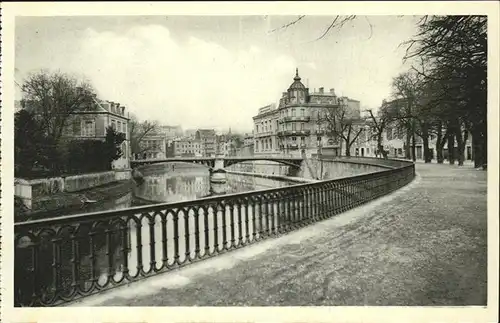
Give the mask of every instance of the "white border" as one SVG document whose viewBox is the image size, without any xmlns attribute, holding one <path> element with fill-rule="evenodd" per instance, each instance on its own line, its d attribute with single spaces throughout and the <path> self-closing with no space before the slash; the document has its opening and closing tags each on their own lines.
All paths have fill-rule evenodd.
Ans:
<svg viewBox="0 0 500 323">
<path fill-rule="evenodd" d="M 297 322 L 353 321 L 358 322 L 422 322 L 426 321 L 445 322 L 497 322 L 498 296 L 498 162 L 499 78 L 499 3 L 495 1 L 386 2 L 333 2 L 210 2 L 154 3 L 147 2 L 53 3 L 46 2 L 14 3 L 2 3 L 2 118 L 1 122 L 2 154 L 1 176 L 2 184 L 1 209 L 2 219 L 1 270 L 2 322 L 165 322 L 170 321 L 181 322 L 210 321 L 280 322 L 284 321 Z M 436 307 L 432 308 L 416 307 L 249 307 L 216 308 L 212 307 L 139 308 L 115 307 L 27 309 L 14 309 L 12 300 L 13 278 L 12 258 L 13 254 L 13 157 L 13 135 L 14 61 L 14 17 L 20 15 L 29 16 L 102 15 L 162 15 L 296 15 L 300 14 L 315 15 L 353 14 L 362 15 L 411 15 L 434 14 L 488 14 L 488 117 L 489 121 L 488 138 L 489 142 L 488 199 L 488 307 Z"/>
</svg>

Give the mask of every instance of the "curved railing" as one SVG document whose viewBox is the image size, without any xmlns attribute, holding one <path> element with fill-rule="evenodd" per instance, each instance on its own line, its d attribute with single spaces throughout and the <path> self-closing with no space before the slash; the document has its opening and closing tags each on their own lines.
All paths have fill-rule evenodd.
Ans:
<svg viewBox="0 0 500 323">
<path fill-rule="evenodd" d="M 409 183 L 415 176 L 414 163 L 399 160 L 401 167 L 352 177 L 296 185 L 286 187 L 204 198 L 190 201 L 137 207 L 121 210 L 91 213 L 24 222 L 15 224 L 15 306 L 53 306 L 135 281 L 251 244 L 292 231 L 315 222 L 320 221 L 389 193 Z"/>
</svg>

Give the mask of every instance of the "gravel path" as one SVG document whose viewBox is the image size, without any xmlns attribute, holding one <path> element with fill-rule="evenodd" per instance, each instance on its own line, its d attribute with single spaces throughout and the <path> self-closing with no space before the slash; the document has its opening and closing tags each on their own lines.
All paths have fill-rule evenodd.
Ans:
<svg viewBox="0 0 500 323">
<path fill-rule="evenodd" d="M 486 280 L 487 276 L 486 227 L 487 214 L 486 199 L 486 172 L 475 170 L 469 167 L 460 168 L 456 166 L 417 164 L 418 181 L 411 188 L 374 208 L 364 206 L 358 209 L 359 214 L 354 220 L 334 228 L 329 228 L 327 223 L 336 219 L 319 223 L 303 230 L 317 230 L 306 238 L 275 246 L 242 261 L 238 261 L 230 268 L 210 271 L 188 278 L 182 277 L 184 269 L 163 275 L 166 280 L 170 274 L 173 280 L 186 281 L 182 286 L 159 287 L 148 295 L 134 293 L 134 284 L 130 285 L 128 294 L 110 297 L 96 305 L 113 306 L 240 306 L 387 305 L 399 306 L 410 305 L 485 305 L 487 299 Z"/>
</svg>

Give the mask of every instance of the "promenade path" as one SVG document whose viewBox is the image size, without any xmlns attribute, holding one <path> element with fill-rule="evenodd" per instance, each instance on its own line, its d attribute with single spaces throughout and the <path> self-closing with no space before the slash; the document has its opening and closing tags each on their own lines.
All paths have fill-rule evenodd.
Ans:
<svg viewBox="0 0 500 323">
<path fill-rule="evenodd" d="M 469 166 L 462 167 L 432 164 L 416 164 L 417 176 L 415 181 L 395 193 L 363 206 L 279 238 L 267 241 L 174 271 L 88 298 L 73 305 L 80 306 L 102 305 L 107 306 L 245 306 L 370 305 L 444 305 L 485 305 L 487 298 L 487 253 L 486 249 L 487 195 L 486 172 L 475 170 Z"/>
</svg>

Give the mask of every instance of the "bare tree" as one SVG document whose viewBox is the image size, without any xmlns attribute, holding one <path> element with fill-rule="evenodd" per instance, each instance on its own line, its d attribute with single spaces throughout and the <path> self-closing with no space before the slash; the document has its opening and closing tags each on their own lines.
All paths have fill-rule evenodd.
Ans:
<svg viewBox="0 0 500 323">
<path fill-rule="evenodd" d="M 345 144 L 345 155 L 350 157 L 350 150 L 352 145 L 358 138 L 363 131 L 362 120 L 352 115 L 349 110 L 347 104 L 341 103 L 337 106 L 324 108 L 325 112 L 321 122 L 326 124 L 326 130 L 327 136 L 334 140 L 341 139 Z"/>
<path fill-rule="evenodd" d="M 348 23 L 353 21 L 359 17 L 355 15 L 348 15 L 340 16 L 342 15 L 333 16 L 331 22 L 327 25 L 326 25 L 324 29 L 319 36 L 312 41 L 317 41 L 322 39 L 326 37 L 330 33 L 335 30 L 339 30 L 343 27 Z M 271 33 L 287 29 L 297 24 L 302 21 L 307 16 L 303 15 L 297 16 L 297 18 L 270 31 L 269 32 Z M 365 16 L 365 19 L 370 29 L 370 39 L 372 35 L 373 27 L 368 17 Z"/>
<path fill-rule="evenodd" d="M 42 129 L 56 146 L 58 144 L 63 134 L 64 130 L 69 124 L 72 114 L 77 111 L 84 110 L 93 109 L 93 102 L 96 96 L 95 92 L 90 83 L 84 80 L 80 80 L 73 76 L 59 72 L 51 72 L 42 70 L 28 76 L 20 87 L 23 94 L 22 106 L 34 114 Z"/>
<path fill-rule="evenodd" d="M 371 134 L 370 139 L 377 141 L 377 149 L 384 159 L 387 159 L 387 151 L 384 150 L 383 143 L 383 134 L 392 119 L 391 115 L 388 110 L 388 104 L 385 100 L 375 116 L 372 110 L 367 110 L 370 116 L 368 122 L 370 129 Z"/>
<path fill-rule="evenodd" d="M 137 155 L 141 155 L 153 149 L 154 148 L 145 144 L 145 139 L 148 135 L 152 135 L 157 133 L 159 129 L 159 124 L 155 121 L 149 121 L 147 120 L 140 122 L 135 115 L 131 115 L 130 118 L 129 128 L 130 130 L 130 140 L 131 150 L 132 154 Z"/>
</svg>

